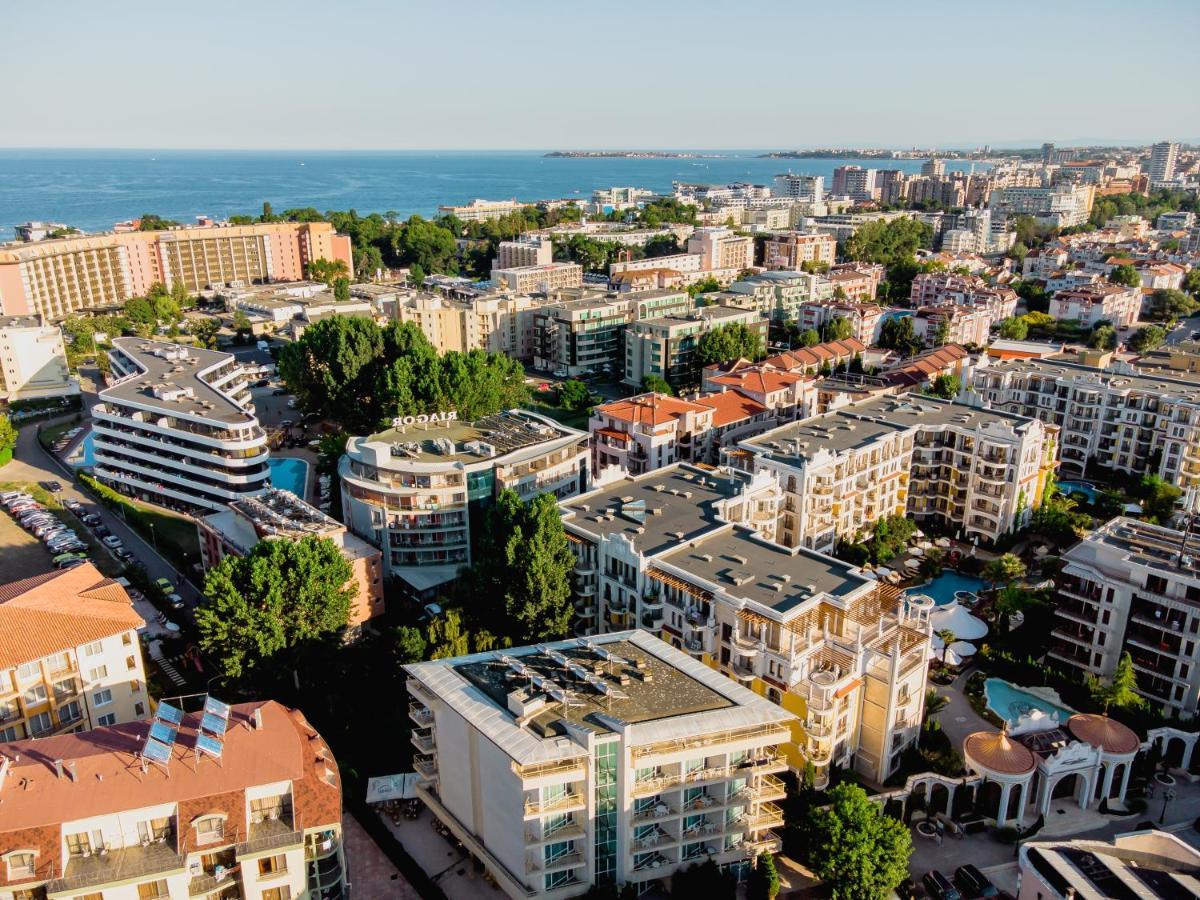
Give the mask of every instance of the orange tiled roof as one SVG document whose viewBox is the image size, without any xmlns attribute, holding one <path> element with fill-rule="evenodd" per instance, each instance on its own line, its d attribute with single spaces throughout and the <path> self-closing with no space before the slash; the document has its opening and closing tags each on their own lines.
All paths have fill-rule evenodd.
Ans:
<svg viewBox="0 0 1200 900">
<path fill-rule="evenodd" d="M 852 337 L 841 341 L 831 341 L 804 348 L 793 349 L 769 358 L 762 365 L 785 370 L 822 365 L 825 361 L 847 357 L 851 358 L 857 354 L 865 352 L 867 348 L 863 343 Z"/>
<path fill-rule="evenodd" d="M 731 388 L 765 394 L 783 390 L 798 382 L 807 380 L 809 376 L 793 372 L 762 369 L 754 369 L 735 374 L 725 375 L 710 379 L 713 383 L 723 385 Z"/>
<path fill-rule="evenodd" d="M 11 667 L 143 626 L 144 620 L 134 609 L 128 595 L 120 585 L 104 576 L 90 562 L 73 569 L 27 579 L 0 587 L 0 668 Z"/>
<path fill-rule="evenodd" d="M 625 442 L 631 441 L 631 436 L 626 432 L 610 428 L 599 428 L 593 433 Z"/>
<path fill-rule="evenodd" d="M 663 395 L 651 393 L 636 396 L 625 400 L 619 400 L 596 408 L 596 414 L 635 424 L 659 425 L 674 420 L 690 412 L 707 412 L 707 408 L 694 403 Z"/>
<path fill-rule="evenodd" d="M 714 409 L 713 426 L 719 427 L 747 419 L 766 412 L 766 407 L 754 400 L 733 390 L 697 397 L 697 402 Z"/>
</svg>

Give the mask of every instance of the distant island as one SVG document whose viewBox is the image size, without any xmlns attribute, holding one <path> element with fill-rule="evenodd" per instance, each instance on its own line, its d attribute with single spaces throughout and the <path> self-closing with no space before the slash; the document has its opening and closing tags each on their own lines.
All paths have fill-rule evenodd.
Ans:
<svg viewBox="0 0 1200 900">
<path fill-rule="evenodd" d="M 649 151 L 554 151 L 544 154 L 544 158 L 665 158 L 669 159 L 678 158 L 725 158 L 720 154 L 709 154 L 690 152 Z"/>
</svg>

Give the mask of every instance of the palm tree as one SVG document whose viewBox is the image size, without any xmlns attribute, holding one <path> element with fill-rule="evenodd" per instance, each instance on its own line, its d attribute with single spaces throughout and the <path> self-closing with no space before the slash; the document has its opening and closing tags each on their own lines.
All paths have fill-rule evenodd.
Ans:
<svg viewBox="0 0 1200 900">
<path fill-rule="evenodd" d="M 946 666 L 946 655 L 950 645 L 958 639 L 955 634 L 950 628 L 944 628 L 936 631 L 936 636 L 943 641 L 942 662 Z"/>
<path fill-rule="evenodd" d="M 925 695 L 924 712 L 924 718 L 927 720 L 941 711 L 948 705 L 948 700 L 945 696 L 938 694 L 934 688 L 928 688 Z"/>
</svg>

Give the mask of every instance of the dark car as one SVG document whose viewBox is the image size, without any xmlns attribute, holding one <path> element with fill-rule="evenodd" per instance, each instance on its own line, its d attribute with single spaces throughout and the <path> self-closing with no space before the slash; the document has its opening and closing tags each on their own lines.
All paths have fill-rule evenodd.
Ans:
<svg viewBox="0 0 1200 900">
<path fill-rule="evenodd" d="M 955 873 L 955 884 L 967 898 L 996 898 L 1000 891 L 972 864 L 966 864 L 958 868 Z"/>
<path fill-rule="evenodd" d="M 924 875 L 923 882 L 929 896 L 938 900 L 962 900 L 962 894 L 939 870 L 931 870 Z"/>
<path fill-rule="evenodd" d="M 94 526 L 93 532 L 96 536 L 102 538 L 107 536 L 111 533 L 105 526 L 101 525 Z"/>
<path fill-rule="evenodd" d="M 253 387 L 265 387 L 270 384 L 270 380 L 265 378 L 257 380 L 253 383 Z"/>
<path fill-rule="evenodd" d="M 280 396 L 287 395 L 289 392 L 284 388 L 277 388 L 272 391 L 272 396 Z"/>
<path fill-rule="evenodd" d="M 56 481 L 52 481 L 47 484 L 47 489 L 54 493 L 62 492 L 63 488 L 60 482 Z"/>
</svg>

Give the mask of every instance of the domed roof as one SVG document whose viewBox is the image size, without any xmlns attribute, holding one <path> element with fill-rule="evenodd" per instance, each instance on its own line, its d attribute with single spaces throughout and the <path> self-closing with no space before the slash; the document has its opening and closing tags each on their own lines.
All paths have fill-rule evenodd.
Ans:
<svg viewBox="0 0 1200 900">
<path fill-rule="evenodd" d="M 1067 720 L 1066 726 L 1071 735 L 1078 740 L 1083 741 L 1108 753 L 1119 754 L 1134 753 L 1140 745 L 1140 741 L 1135 733 L 1127 727 L 1105 715 L 1087 714 L 1075 714 Z"/>
<path fill-rule="evenodd" d="M 977 732 L 969 735 L 964 742 L 964 753 L 973 761 L 985 768 L 997 773 L 1015 775 L 1025 774 L 1032 771 L 1036 764 L 1033 753 L 1022 744 L 1009 738 L 1007 732 Z"/>
</svg>

